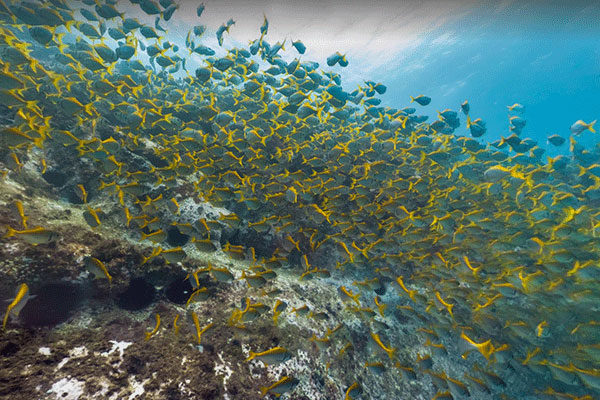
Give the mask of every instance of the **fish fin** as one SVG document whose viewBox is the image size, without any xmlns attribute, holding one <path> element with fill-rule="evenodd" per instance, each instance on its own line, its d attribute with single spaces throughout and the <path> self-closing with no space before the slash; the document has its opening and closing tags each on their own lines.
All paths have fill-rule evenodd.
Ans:
<svg viewBox="0 0 600 400">
<path fill-rule="evenodd" d="M 10 309 L 10 305 L 6 312 L 3 320 L 2 329 L 5 329 L 7 324 L 10 313 L 11 307 Z M 264 397 L 264 394 L 263 395 Z"/>
<path fill-rule="evenodd" d="M 19 315 L 23 308 L 24 307 L 19 307 L 16 309 L 11 309 L 12 311 L 12 317 L 13 319 L 17 319 Z M 37 297 L 37 295 L 26 295 L 26 298 L 20 301 L 28 301 L 33 299 Z"/>
<path fill-rule="evenodd" d="M 91 116 L 93 116 L 92 112 L 93 108 L 93 103 L 90 102 L 84 106 L 84 109 L 87 114 Z"/>
<path fill-rule="evenodd" d="M 9 226 L 7 226 L 7 232 L 4 237 L 5 238 L 10 237 L 14 237 L 16 235 L 17 231 Z"/>
<path fill-rule="evenodd" d="M 34 140 L 34 145 L 39 148 L 42 149 L 43 149 L 43 145 L 44 141 L 45 138 L 43 136 L 35 139 Z"/>
<path fill-rule="evenodd" d="M 260 389 L 261 391 L 261 395 L 264 396 L 266 395 L 269 389 L 266 387 L 262 387 Z"/>
</svg>

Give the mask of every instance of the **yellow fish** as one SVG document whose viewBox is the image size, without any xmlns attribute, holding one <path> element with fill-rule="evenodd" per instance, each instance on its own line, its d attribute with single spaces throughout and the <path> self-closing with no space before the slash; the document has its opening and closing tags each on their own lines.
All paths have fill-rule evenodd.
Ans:
<svg viewBox="0 0 600 400">
<path fill-rule="evenodd" d="M 213 321 L 203 328 L 200 328 L 199 320 L 197 314 L 194 312 L 191 313 L 192 317 L 196 330 L 197 336 L 197 340 L 198 344 L 201 344 L 201 338 L 203 333 L 204 333 L 214 325 Z"/>
<path fill-rule="evenodd" d="M 278 397 L 282 394 L 292 390 L 296 387 L 299 382 L 297 378 L 285 376 L 283 378 L 268 387 L 262 387 L 261 390 L 262 396 L 264 396 L 268 393 L 273 393 Z"/>
<path fill-rule="evenodd" d="M 10 227 L 7 227 L 8 231 L 4 237 L 18 237 L 31 244 L 35 245 L 42 244 L 46 244 L 51 242 L 57 240 L 58 236 L 56 232 L 48 230 L 42 227 L 36 227 L 36 228 L 19 231 L 14 229 Z"/>
<path fill-rule="evenodd" d="M 160 315 L 157 313 L 155 317 L 156 317 L 156 324 L 153 330 L 149 332 L 146 332 L 145 337 L 146 342 L 148 340 L 157 333 L 160 327 L 161 319 L 160 320 Z"/>
<path fill-rule="evenodd" d="M 278 364 L 286 361 L 291 358 L 291 353 L 284 348 L 278 346 L 263 352 L 257 353 L 250 351 L 250 356 L 245 360 L 248 361 L 255 359 L 258 359 L 262 361 L 267 365 Z"/>
<path fill-rule="evenodd" d="M 79 188 L 80 192 L 81 193 L 77 193 L 80 198 L 84 204 L 86 204 L 88 195 L 86 190 L 84 186 L 82 184 L 78 184 L 77 187 Z"/>
<path fill-rule="evenodd" d="M 389 348 L 384 345 L 381 340 L 378 334 L 376 333 L 371 333 L 371 336 L 373 339 L 381 349 L 385 351 L 390 359 L 392 359 L 395 351 L 396 351 L 396 348 Z"/>
<path fill-rule="evenodd" d="M 28 300 L 35 296 L 29 295 L 29 289 L 27 283 L 22 283 L 18 289 L 15 297 L 12 302 L 8 305 L 3 321 L 2 329 L 5 329 L 11 310 L 15 316 L 17 316 Z"/>
<path fill-rule="evenodd" d="M 24 229 L 27 229 L 27 225 L 28 217 L 24 214 L 24 210 L 22 202 L 17 200 L 15 203 L 20 216 L 22 220 L 22 224 Z"/>
<path fill-rule="evenodd" d="M 93 274 L 96 279 L 104 277 L 105 276 L 111 284 L 112 278 L 103 262 L 93 257 L 86 257 L 84 261 L 86 268 L 89 272 Z"/>
</svg>

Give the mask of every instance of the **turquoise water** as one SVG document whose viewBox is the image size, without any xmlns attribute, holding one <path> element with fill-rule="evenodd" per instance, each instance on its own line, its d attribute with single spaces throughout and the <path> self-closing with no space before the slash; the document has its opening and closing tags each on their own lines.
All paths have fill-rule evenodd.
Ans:
<svg viewBox="0 0 600 400">
<path fill-rule="evenodd" d="M 551 157 L 569 152 L 567 146 L 558 149 L 546 142 L 546 137 L 556 133 L 568 139 L 570 124 L 579 119 L 594 121 L 598 116 L 596 95 L 600 89 L 600 79 L 598 67 L 600 53 L 596 24 L 600 11 L 595 2 L 517 2 L 508 3 L 501 11 L 497 11 L 495 2 L 472 9 L 466 15 L 427 34 L 425 42 L 398 63 L 399 74 L 391 74 L 385 82 L 396 91 L 385 98 L 389 103 L 404 102 L 410 93 L 429 93 L 433 99 L 431 107 L 440 110 L 448 107 L 454 109 L 465 100 L 470 101 L 474 115 L 484 118 L 488 126 L 487 140 L 492 141 L 508 135 L 508 122 L 506 106 L 521 102 L 526 108 L 524 115 L 527 121 L 523 134 L 538 141 Z M 590 145 L 598 143 L 594 135 L 585 135 L 581 142 Z M 448 37 L 450 41 L 434 44 L 439 37 Z M 420 69 L 405 71 L 414 64 L 421 65 Z"/>
</svg>

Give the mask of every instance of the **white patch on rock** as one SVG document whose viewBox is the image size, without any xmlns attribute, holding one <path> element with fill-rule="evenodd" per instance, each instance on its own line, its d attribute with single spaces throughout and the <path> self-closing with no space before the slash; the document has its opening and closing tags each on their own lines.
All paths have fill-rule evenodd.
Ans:
<svg viewBox="0 0 600 400">
<path fill-rule="evenodd" d="M 11 255 L 15 255 L 18 254 L 21 249 L 21 247 L 18 242 L 13 242 L 15 243 L 4 243 L 3 246 L 5 252 Z"/>
<path fill-rule="evenodd" d="M 71 358 L 69 357 L 65 357 L 59 362 L 56 368 L 58 370 L 62 368 Z"/>
<path fill-rule="evenodd" d="M 223 375 L 223 383 L 224 391 L 223 400 L 229 400 L 230 398 L 227 392 L 227 381 L 231 376 L 233 372 L 231 368 L 227 364 L 223 358 L 223 352 L 220 352 L 218 355 L 221 364 L 215 363 L 214 372 L 215 370 L 215 375 Z"/>
<path fill-rule="evenodd" d="M 242 342 L 241 348 L 244 355 L 247 359 L 249 357 L 251 348 L 249 344 L 243 343 Z"/>
<path fill-rule="evenodd" d="M 76 347 L 70 350 L 68 354 L 68 357 L 63 358 L 59 363 L 56 368 L 58 370 L 62 368 L 66 363 L 72 359 L 84 357 L 88 355 L 88 351 L 86 347 L 84 346 L 79 346 L 81 347 Z"/>
<path fill-rule="evenodd" d="M 52 395 L 52 393 L 56 394 L 56 399 L 65 400 L 76 400 L 80 398 L 84 391 L 85 382 L 79 381 L 69 376 L 58 381 L 54 383 L 47 393 Z"/>
<path fill-rule="evenodd" d="M 112 354 L 117 351 L 119 352 L 119 362 L 114 366 L 117 370 L 120 366 L 123 360 L 123 356 L 125 349 L 132 345 L 133 344 L 132 342 L 118 341 L 111 340 L 110 343 L 114 344 L 113 345 L 111 349 L 109 351 L 100 353 L 98 354 L 105 357 L 109 357 Z"/>
<path fill-rule="evenodd" d="M 49 356 L 51 355 L 51 349 L 48 347 L 41 347 L 38 349 L 38 353 L 42 355 Z"/>
<path fill-rule="evenodd" d="M 145 393 L 143 386 L 151 379 L 147 379 L 141 382 L 136 381 L 134 376 L 131 376 L 128 381 L 129 381 L 130 387 L 132 391 L 128 399 L 132 400 L 139 397 L 137 396 L 141 396 Z"/>
<path fill-rule="evenodd" d="M 112 340 L 109 342 L 113 344 L 113 345 L 111 349 L 109 351 L 100 353 L 101 357 L 102 356 L 108 357 L 113 353 L 118 350 L 119 352 L 119 357 L 122 358 L 124 353 L 124 350 L 128 347 L 133 344 L 133 342 L 117 341 Z"/>
<path fill-rule="evenodd" d="M 70 350 L 69 352 L 69 356 L 73 358 L 84 357 L 88 355 L 88 351 L 86 347 L 84 346 L 79 346 L 81 347 L 76 347 Z"/>
<path fill-rule="evenodd" d="M 233 371 L 231 369 L 227 364 L 223 358 L 223 352 L 218 353 L 219 360 L 222 362 L 219 365 L 216 361 L 215 364 L 214 370 L 216 375 L 223 375 L 223 383 L 225 390 L 226 391 L 227 391 L 226 386 L 228 380 L 231 376 Z"/>
</svg>

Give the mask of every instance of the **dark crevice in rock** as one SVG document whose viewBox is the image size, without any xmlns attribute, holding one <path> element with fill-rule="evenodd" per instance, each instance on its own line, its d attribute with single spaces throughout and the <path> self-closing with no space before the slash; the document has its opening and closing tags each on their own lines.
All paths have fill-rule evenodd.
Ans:
<svg viewBox="0 0 600 400">
<path fill-rule="evenodd" d="M 142 278 L 135 278 L 131 280 L 129 285 L 125 291 L 118 296 L 117 305 L 121 308 L 127 310 L 134 311 L 143 309 L 149 306 L 154 300 L 156 296 L 156 291 L 153 285 L 152 285 Z"/>
<path fill-rule="evenodd" d="M 37 327 L 54 326 L 67 320 L 72 316 L 82 303 L 85 297 L 83 289 L 79 286 L 68 282 L 59 282 L 45 285 L 33 292 L 34 296 L 24 306 L 19 315 L 21 322 L 27 327 Z"/>
</svg>

